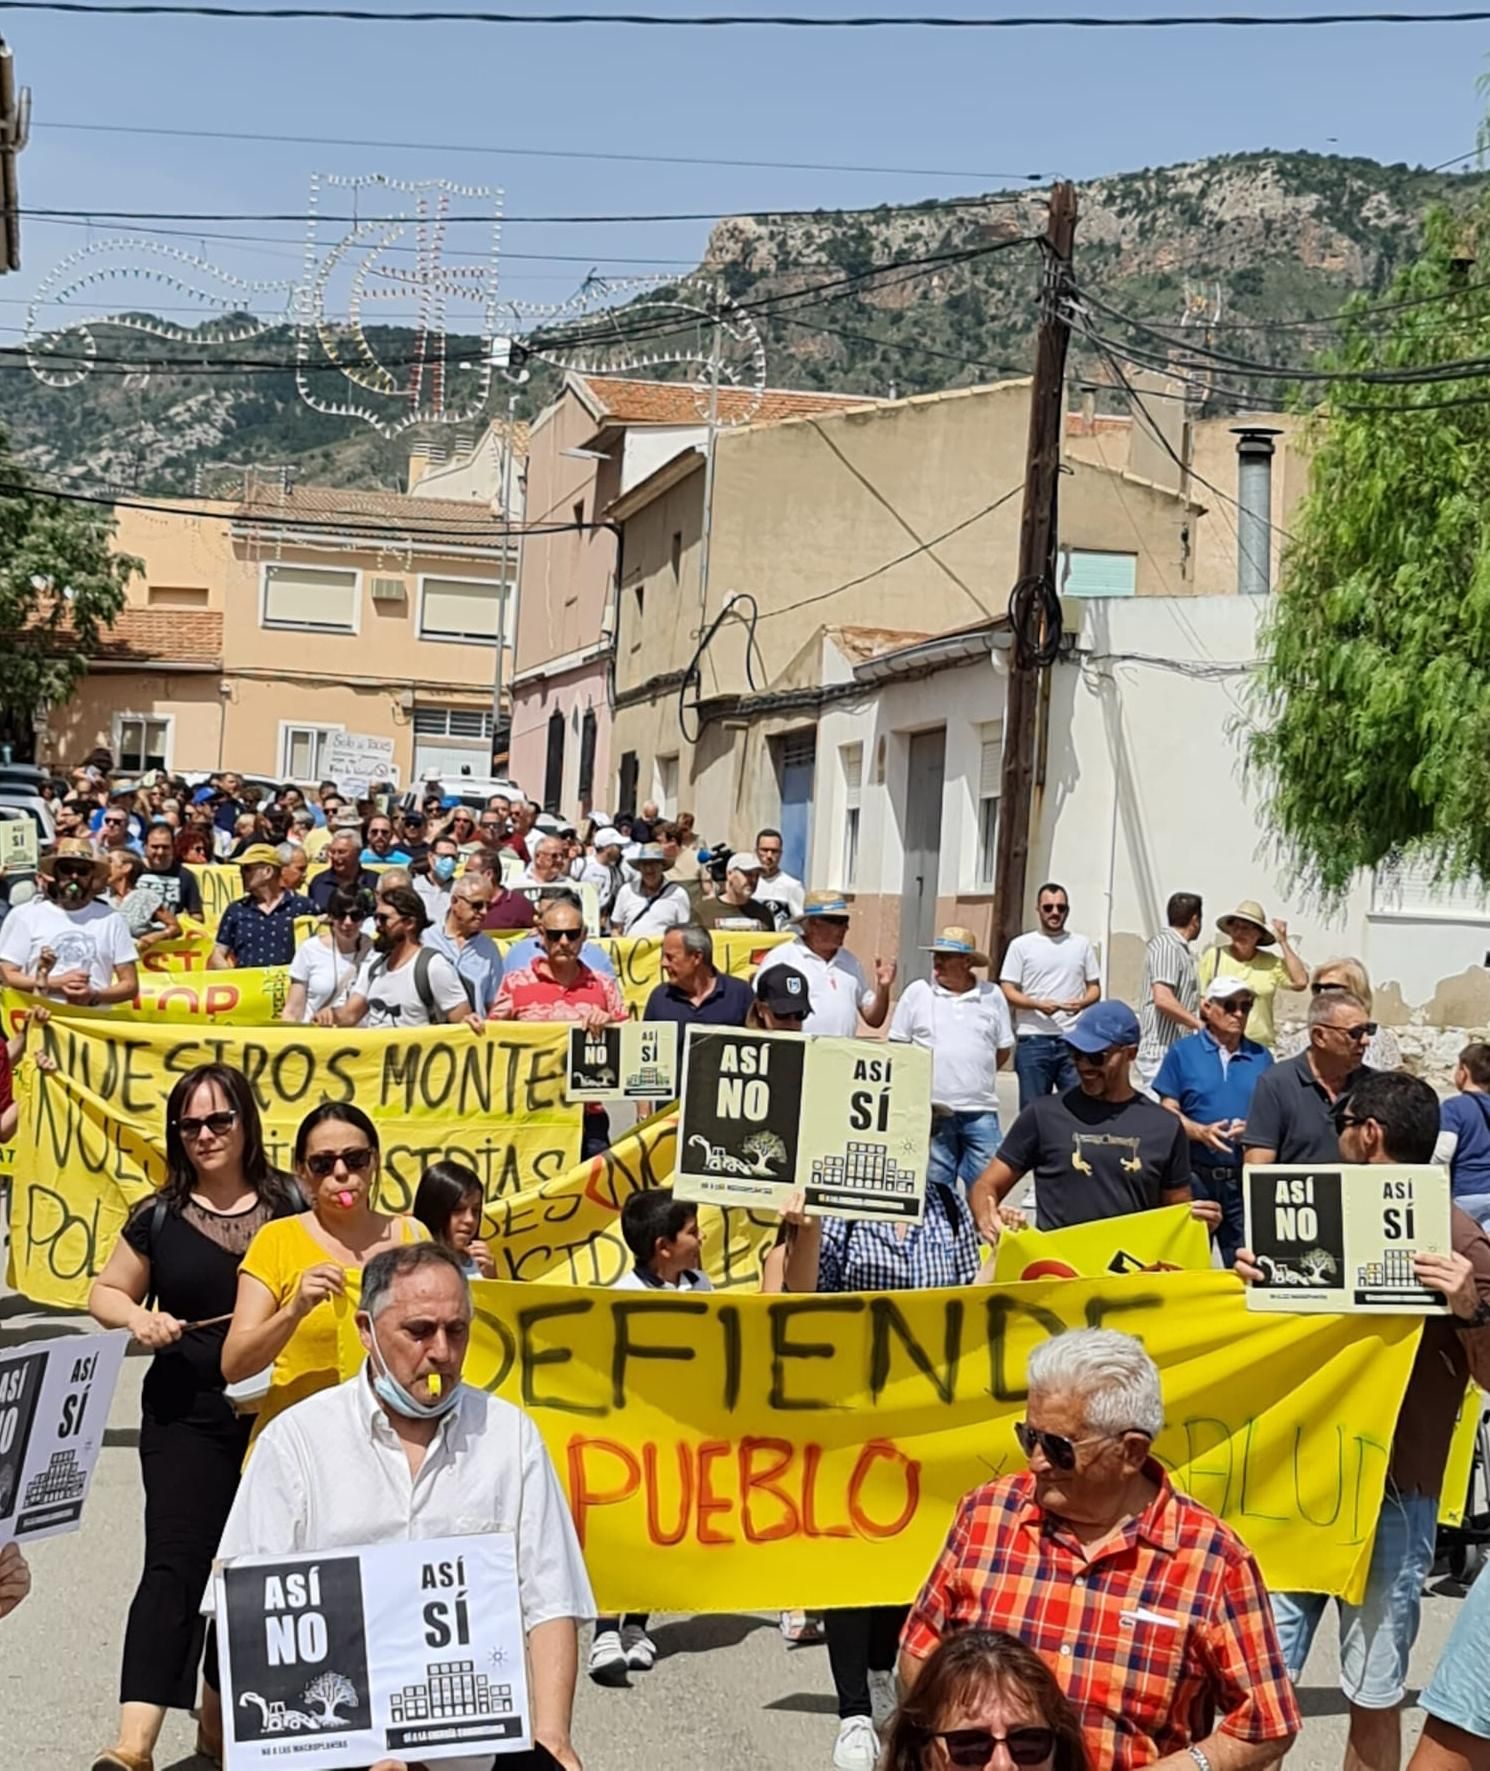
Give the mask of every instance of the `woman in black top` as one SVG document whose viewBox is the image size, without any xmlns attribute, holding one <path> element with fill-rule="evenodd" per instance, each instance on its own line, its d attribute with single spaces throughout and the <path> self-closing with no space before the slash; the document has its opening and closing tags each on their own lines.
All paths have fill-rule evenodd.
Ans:
<svg viewBox="0 0 1490 1771">
<path fill-rule="evenodd" d="M 119 1742 L 96 1757 L 93 1771 L 148 1771 L 167 1709 L 195 1706 L 199 1662 L 205 1673 L 197 1750 L 220 1759 L 221 1725 L 214 1642 L 205 1639 L 200 1607 L 214 1554 L 236 1490 L 251 1425 L 225 1396 L 219 1356 L 237 1291 L 238 1266 L 254 1234 L 265 1222 L 293 1211 L 290 1180 L 267 1162 L 257 1105 L 245 1077 L 233 1068 L 207 1064 L 179 1078 L 166 1105 L 167 1178 L 159 1194 L 138 1204 L 90 1295 L 90 1312 L 105 1328 L 126 1328 L 155 1355 L 144 1381 L 139 1450 L 145 1491 L 145 1567 L 128 1616 L 123 1657 Z"/>
</svg>

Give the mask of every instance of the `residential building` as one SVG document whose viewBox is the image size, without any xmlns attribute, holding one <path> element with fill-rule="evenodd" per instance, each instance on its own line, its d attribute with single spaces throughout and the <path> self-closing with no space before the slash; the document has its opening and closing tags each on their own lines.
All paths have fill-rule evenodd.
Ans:
<svg viewBox="0 0 1490 1771">
<path fill-rule="evenodd" d="M 130 581 L 127 605 L 71 701 L 50 713 L 45 755 L 64 763 L 103 743 L 124 767 L 219 768 L 309 780 L 323 777 L 331 735 L 342 732 L 389 738 L 402 783 L 427 775 L 488 777 L 492 771 L 492 691 L 498 635 L 507 628 L 509 542 L 503 524 L 486 511 L 457 510 L 447 501 L 383 493 L 256 482 L 241 501 L 181 500 L 162 510 L 119 506 L 116 548 L 144 561 L 144 573 Z"/>
<path fill-rule="evenodd" d="M 617 810 L 611 746 L 610 672 L 618 550 L 610 513 L 614 501 L 680 456 L 701 460 L 707 440 L 707 398 L 694 387 L 660 381 L 568 374 L 557 397 L 532 425 L 527 447 L 526 511 L 530 530 L 523 547 L 513 699 L 511 771 L 553 811 Z M 864 403 L 856 397 L 769 390 L 759 397 L 728 387 L 720 389 L 718 415 L 723 424 L 769 425 L 791 416 L 832 411 Z"/>
<path fill-rule="evenodd" d="M 667 810 L 691 809 L 708 838 L 748 842 L 763 823 L 782 828 L 787 870 L 799 876 L 820 861 L 813 827 L 823 789 L 817 725 L 824 709 L 863 694 L 852 674 L 865 647 L 937 635 L 1002 616 L 1018 574 L 1018 541 L 1028 428 L 1029 383 L 1022 380 L 801 417 L 721 435 L 716 456 L 709 583 L 699 583 L 705 476 L 703 452 L 696 444 L 659 466 L 606 507 L 622 536 L 614 673 L 613 781 L 620 808 L 651 798 Z M 1203 511 L 1179 493 L 1125 470 L 1073 459 L 1061 480 L 1060 531 L 1067 590 L 1095 596 L 1147 598 L 1188 592 L 1194 526 Z M 863 753 L 864 781 L 888 762 L 871 743 Z M 988 675 L 984 721 L 999 717 Z M 824 629 L 838 629 L 840 640 L 825 646 Z"/>
<path fill-rule="evenodd" d="M 493 418 L 475 443 L 467 433 L 457 431 L 448 450 L 443 443 L 419 441 L 410 448 L 406 490 L 417 496 L 480 504 L 499 519 L 508 510 L 515 525 L 522 520 L 524 485 L 529 426 L 525 422 L 507 418 Z"/>
</svg>

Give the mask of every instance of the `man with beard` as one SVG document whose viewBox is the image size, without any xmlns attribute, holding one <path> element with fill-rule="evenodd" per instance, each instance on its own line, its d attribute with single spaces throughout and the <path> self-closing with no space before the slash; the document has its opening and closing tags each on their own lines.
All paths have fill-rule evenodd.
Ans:
<svg viewBox="0 0 1490 1771">
<path fill-rule="evenodd" d="M 322 1010 L 315 1018 L 318 1025 L 409 1028 L 465 1020 L 477 1034 L 485 1031 L 482 1017 L 473 1013 L 464 985 L 447 958 L 421 944 L 427 921 L 423 904 L 413 886 L 401 885 L 381 890 L 375 914 L 374 954 L 370 955 L 342 1008 Z"/>
<path fill-rule="evenodd" d="M 0 983 L 15 990 L 49 994 L 78 1005 L 101 1006 L 132 1000 L 138 989 L 136 946 L 120 913 L 98 897 L 108 878 L 108 863 L 97 856 L 86 838 L 69 838 L 59 841 L 54 852 L 41 858 L 37 870 L 45 891 L 9 913 L 0 932 Z"/>
</svg>

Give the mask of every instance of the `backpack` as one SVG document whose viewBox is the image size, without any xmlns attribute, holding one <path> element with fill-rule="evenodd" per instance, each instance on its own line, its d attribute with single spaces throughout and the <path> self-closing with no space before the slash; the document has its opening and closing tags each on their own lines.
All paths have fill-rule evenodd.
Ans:
<svg viewBox="0 0 1490 1771">
<path fill-rule="evenodd" d="M 444 1011 L 439 1007 L 430 982 L 430 972 L 435 954 L 431 949 L 421 947 L 416 957 L 413 972 L 414 988 L 430 1025 L 440 1025 L 444 1019 Z M 474 998 L 471 985 L 465 978 L 459 978 L 469 1003 L 474 1009 Z M 373 975 L 387 975 L 387 964 L 385 959 Z"/>
</svg>

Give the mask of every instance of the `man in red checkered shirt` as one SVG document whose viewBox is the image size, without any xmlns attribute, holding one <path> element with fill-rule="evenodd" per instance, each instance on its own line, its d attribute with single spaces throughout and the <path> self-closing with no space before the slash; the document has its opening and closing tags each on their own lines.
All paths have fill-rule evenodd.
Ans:
<svg viewBox="0 0 1490 1771">
<path fill-rule="evenodd" d="M 1022 1639 L 1048 1663 L 1078 1713 L 1094 1765 L 1112 1771 L 1160 1764 L 1167 1771 L 1254 1771 L 1283 1757 L 1302 1726 L 1259 1571 L 1239 1537 L 1204 1508 L 1173 1488 L 1149 1450 L 1163 1423 L 1158 1372 L 1137 1339 L 1108 1330 L 1084 1330 L 1053 1337 L 1029 1358 L 1027 1419 L 1016 1428 L 1030 1471 L 984 1484 L 964 1497 L 942 1552 L 908 1618 L 901 1640 L 900 1677 L 907 1690 L 940 1639 L 970 1626 L 1004 1631 Z"/>
</svg>

